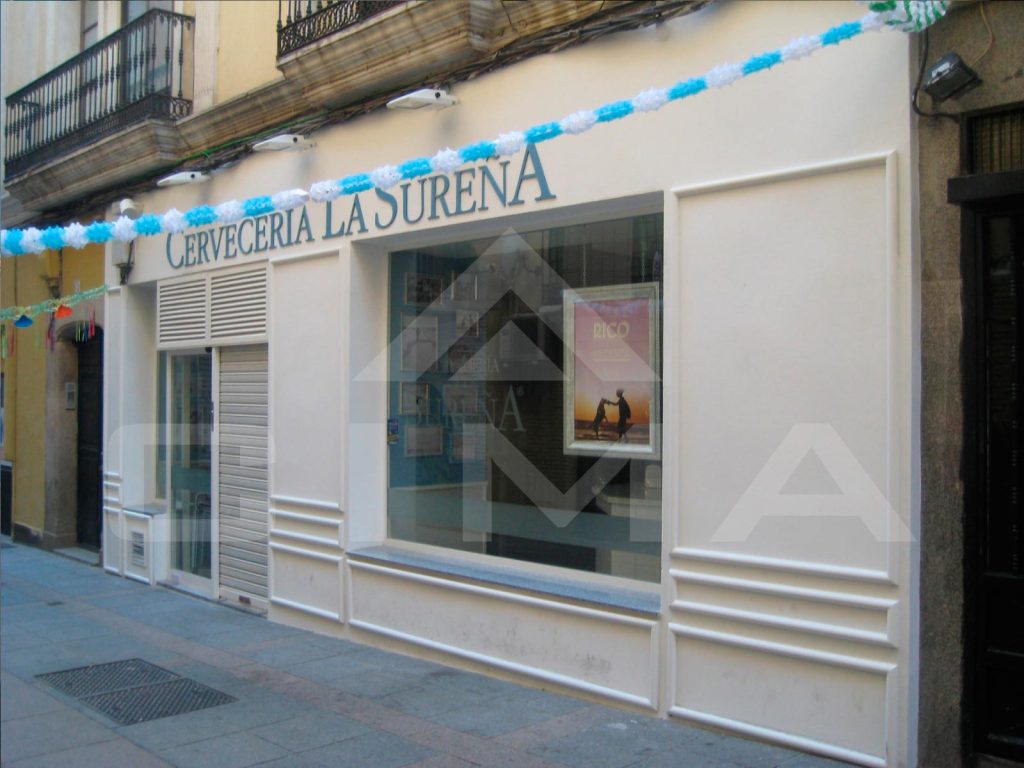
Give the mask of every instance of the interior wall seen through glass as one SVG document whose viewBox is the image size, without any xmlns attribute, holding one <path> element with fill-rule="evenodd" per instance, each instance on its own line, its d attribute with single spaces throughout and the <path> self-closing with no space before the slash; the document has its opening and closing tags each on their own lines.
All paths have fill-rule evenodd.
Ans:
<svg viewBox="0 0 1024 768">
<path fill-rule="evenodd" d="M 660 580 L 661 494 L 662 216 L 650 215 L 526 232 L 507 231 L 503 236 L 391 253 L 389 282 L 389 535 L 396 539 L 648 581 Z"/>
</svg>

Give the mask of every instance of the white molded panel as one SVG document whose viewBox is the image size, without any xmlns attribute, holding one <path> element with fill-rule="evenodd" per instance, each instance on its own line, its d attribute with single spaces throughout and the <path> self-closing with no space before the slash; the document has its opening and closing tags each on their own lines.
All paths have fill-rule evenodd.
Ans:
<svg viewBox="0 0 1024 768">
<path fill-rule="evenodd" d="M 393 569 L 351 560 L 351 626 L 628 703 L 651 708 L 658 707 L 656 656 L 657 625 L 654 621 Z"/>
</svg>

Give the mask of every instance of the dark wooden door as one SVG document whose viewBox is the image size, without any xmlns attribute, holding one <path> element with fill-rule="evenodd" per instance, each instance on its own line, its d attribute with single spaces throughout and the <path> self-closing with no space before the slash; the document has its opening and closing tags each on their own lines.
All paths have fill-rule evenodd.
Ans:
<svg viewBox="0 0 1024 768">
<path fill-rule="evenodd" d="M 974 383 L 968 430 L 975 430 L 966 443 L 974 449 L 967 500 L 967 591 L 969 703 L 968 715 L 974 751 L 1024 761 L 1024 198 L 1011 198 L 974 211 L 974 307 L 970 306 L 972 295 L 966 293 L 974 327 L 969 340 L 969 377 Z"/>
<path fill-rule="evenodd" d="M 80 546 L 99 549 L 102 519 L 102 336 L 99 332 L 87 342 L 78 345 L 78 428 L 77 451 L 77 535 Z"/>
</svg>

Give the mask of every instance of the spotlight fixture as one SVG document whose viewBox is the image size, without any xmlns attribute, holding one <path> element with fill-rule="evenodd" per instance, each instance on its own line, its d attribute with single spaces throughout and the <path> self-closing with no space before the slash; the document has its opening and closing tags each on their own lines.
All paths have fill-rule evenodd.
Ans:
<svg viewBox="0 0 1024 768">
<path fill-rule="evenodd" d="M 315 142 L 312 142 L 302 135 L 289 133 L 284 133 L 268 138 L 253 145 L 253 151 L 258 152 L 290 150 L 290 149 L 303 150 L 316 146 Z"/>
<path fill-rule="evenodd" d="M 410 110 L 423 109 L 440 110 L 457 104 L 458 100 L 443 89 L 432 89 L 428 88 L 414 91 L 388 101 L 386 105 L 388 109 L 403 109 Z"/>
<path fill-rule="evenodd" d="M 928 69 L 923 85 L 923 89 L 938 102 L 951 98 L 955 98 L 981 84 L 981 79 L 970 67 L 966 65 L 956 53 L 950 52 L 942 57 Z"/>
<path fill-rule="evenodd" d="M 119 202 L 119 211 L 121 215 L 133 219 L 138 218 L 142 211 L 141 207 L 137 205 L 133 199 L 126 197 Z"/>
<path fill-rule="evenodd" d="M 158 180 L 157 187 L 166 187 L 205 182 L 209 180 L 209 176 L 205 173 L 200 171 L 183 171 L 169 175 Z"/>
</svg>

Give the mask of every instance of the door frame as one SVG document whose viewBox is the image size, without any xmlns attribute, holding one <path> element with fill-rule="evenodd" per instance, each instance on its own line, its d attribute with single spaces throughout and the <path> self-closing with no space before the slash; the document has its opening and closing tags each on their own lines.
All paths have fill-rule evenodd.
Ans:
<svg viewBox="0 0 1024 768">
<path fill-rule="evenodd" d="M 211 358 L 211 391 L 212 413 L 210 439 L 210 497 L 211 501 L 210 528 L 211 565 L 209 579 L 174 568 L 173 541 L 167 542 L 171 550 L 168 554 L 168 577 L 171 584 L 184 590 L 211 599 L 217 599 L 219 579 L 219 399 L 219 347 L 198 347 L 166 350 L 167 362 L 164 382 L 167 431 L 167 458 L 165 470 L 168 512 L 170 516 L 170 535 L 174 537 L 174 488 L 172 482 L 172 472 L 175 425 L 172 420 L 173 408 L 173 358 L 201 355 L 209 353 Z"/>
<path fill-rule="evenodd" d="M 961 367 L 963 382 L 963 446 L 962 461 L 964 520 L 963 675 L 962 726 L 964 752 L 969 755 L 997 755 L 980 732 L 978 713 L 986 694 L 978 668 L 981 663 L 984 643 L 980 583 L 982 533 L 979 517 L 985 510 L 984 495 L 986 444 L 984 423 L 987 403 L 985 388 L 987 370 L 986 349 L 983 339 L 985 271 L 981 243 L 981 224 L 987 216 L 1024 203 L 1024 175 L 999 173 L 979 175 L 1005 178 L 990 180 L 973 177 L 971 186 L 950 184 L 950 202 L 961 204 L 961 261 L 963 324 Z M 1017 178 L 1006 179 L 1009 174 Z"/>
</svg>

